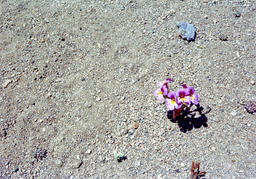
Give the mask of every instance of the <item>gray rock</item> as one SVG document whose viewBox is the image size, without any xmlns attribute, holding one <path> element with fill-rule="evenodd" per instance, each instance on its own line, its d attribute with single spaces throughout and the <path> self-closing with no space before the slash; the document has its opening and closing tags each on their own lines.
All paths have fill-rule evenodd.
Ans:
<svg viewBox="0 0 256 179">
<path fill-rule="evenodd" d="M 193 24 L 190 24 L 186 22 L 179 22 L 177 26 L 179 29 L 179 31 L 178 32 L 182 39 L 189 41 L 194 41 L 195 39 L 196 33 L 196 29 L 195 29 Z"/>
<path fill-rule="evenodd" d="M 61 159 L 57 159 L 55 162 L 55 163 L 58 167 L 62 167 L 63 165 L 63 161 Z"/>
<path fill-rule="evenodd" d="M 246 101 L 244 105 L 244 106 L 248 113 L 255 113 L 256 111 L 256 101 Z"/>
<path fill-rule="evenodd" d="M 228 36 L 223 34 L 220 34 L 219 37 L 220 40 L 223 41 L 228 41 Z"/>
<path fill-rule="evenodd" d="M 72 161 L 71 165 L 73 169 L 75 169 L 80 168 L 83 163 L 83 161 L 79 159 L 76 159 Z"/>
<path fill-rule="evenodd" d="M 141 161 L 137 160 L 135 163 L 136 168 L 137 167 L 141 165 Z"/>
<path fill-rule="evenodd" d="M 235 17 L 237 18 L 241 16 L 241 12 L 237 11 L 235 11 L 234 14 Z"/>
</svg>

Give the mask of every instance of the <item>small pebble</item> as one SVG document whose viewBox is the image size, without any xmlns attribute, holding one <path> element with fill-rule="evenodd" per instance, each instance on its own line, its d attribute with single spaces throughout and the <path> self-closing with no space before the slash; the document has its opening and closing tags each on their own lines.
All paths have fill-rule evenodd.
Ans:
<svg viewBox="0 0 256 179">
<path fill-rule="evenodd" d="M 129 136 L 133 135 L 133 130 L 128 130 L 128 135 L 131 135 Z"/>
<path fill-rule="evenodd" d="M 246 101 L 244 105 L 244 106 L 248 113 L 252 113 L 256 112 L 256 102 L 254 101 Z"/>
<path fill-rule="evenodd" d="M 86 152 L 86 154 L 90 154 L 92 152 L 89 148 Z"/>
<path fill-rule="evenodd" d="M 125 6 L 121 5 L 120 8 L 121 11 L 125 10 Z"/>
<path fill-rule="evenodd" d="M 228 41 L 228 37 L 226 35 L 222 34 L 220 34 L 219 37 L 220 40 L 223 41 Z"/>
<path fill-rule="evenodd" d="M 179 30 L 178 32 L 180 37 L 185 40 L 189 41 L 193 41 L 195 40 L 196 30 L 194 27 L 194 25 L 186 22 L 180 22 L 179 24 L 178 22 L 177 28 L 178 26 Z"/>
<path fill-rule="evenodd" d="M 27 58 L 23 58 L 22 62 L 24 63 L 28 62 L 28 59 Z"/>
<path fill-rule="evenodd" d="M 178 169 L 175 170 L 176 173 L 180 173 L 180 170 Z"/>
<path fill-rule="evenodd" d="M 18 172 L 19 170 L 19 168 L 17 167 L 13 170 L 13 174 L 14 172 Z"/>
<path fill-rule="evenodd" d="M 232 111 L 231 114 L 232 116 L 236 116 L 237 114 L 237 112 L 236 111 Z"/>
<path fill-rule="evenodd" d="M 98 97 L 97 96 L 96 101 L 100 101 L 101 99 L 102 98 Z"/>
<path fill-rule="evenodd" d="M 137 160 L 135 163 L 136 168 L 137 167 L 141 165 L 141 162 Z"/>
<path fill-rule="evenodd" d="M 55 163 L 58 167 L 62 167 L 63 163 L 62 160 L 58 159 L 55 161 Z"/>
<path fill-rule="evenodd" d="M 185 163 L 182 162 L 180 163 L 181 167 L 185 167 Z"/>
<path fill-rule="evenodd" d="M 6 130 L 1 130 L 0 133 L 0 137 L 4 137 L 8 135 L 7 134 Z"/>
<path fill-rule="evenodd" d="M 134 124 L 133 128 L 136 129 L 139 127 L 139 123 L 138 122 Z"/>
<path fill-rule="evenodd" d="M 84 106 L 87 108 L 89 108 L 93 105 L 89 102 L 87 100 L 84 104 Z"/>
<path fill-rule="evenodd" d="M 71 162 L 73 163 L 71 164 L 73 169 L 75 169 L 80 168 L 83 163 L 83 161 L 79 159 L 75 159 Z"/>
<path fill-rule="evenodd" d="M 236 16 L 237 18 L 241 16 L 241 13 L 239 11 L 235 11 L 234 14 L 235 18 Z"/>
<path fill-rule="evenodd" d="M 45 23 L 49 23 L 49 21 L 46 17 L 44 20 L 45 20 Z"/>
<path fill-rule="evenodd" d="M 5 88 L 13 81 L 9 79 L 5 81 L 2 85 L 3 88 Z"/>
<path fill-rule="evenodd" d="M 100 156 L 99 158 L 100 162 L 105 163 L 106 162 L 106 158 L 104 156 Z"/>
<path fill-rule="evenodd" d="M 154 29 L 150 29 L 149 32 L 149 33 L 154 34 L 156 31 Z"/>
</svg>

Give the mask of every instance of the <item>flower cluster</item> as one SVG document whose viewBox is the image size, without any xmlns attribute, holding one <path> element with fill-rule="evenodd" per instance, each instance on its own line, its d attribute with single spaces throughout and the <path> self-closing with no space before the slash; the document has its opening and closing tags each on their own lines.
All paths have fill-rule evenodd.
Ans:
<svg viewBox="0 0 256 179">
<path fill-rule="evenodd" d="M 165 101 L 166 106 L 168 111 L 173 111 L 181 109 L 184 107 L 189 107 L 193 105 L 198 105 L 198 94 L 196 94 L 194 88 L 191 86 L 187 86 L 186 84 L 182 84 L 181 87 L 183 88 L 176 91 L 177 92 L 171 91 L 169 90 L 168 83 L 173 81 L 172 79 L 168 78 L 165 81 L 158 83 L 159 90 L 158 88 L 154 93 L 158 100 L 163 101 Z"/>
</svg>

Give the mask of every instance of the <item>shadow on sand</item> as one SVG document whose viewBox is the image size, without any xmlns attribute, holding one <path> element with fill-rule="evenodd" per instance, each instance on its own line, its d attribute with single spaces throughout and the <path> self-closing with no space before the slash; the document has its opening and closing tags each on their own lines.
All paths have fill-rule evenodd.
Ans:
<svg viewBox="0 0 256 179">
<path fill-rule="evenodd" d="M 191 131 L 193 128 L 208 127 L 206 114 L 210 112 L 212 110 L 209 108 L 205 110 L 204 109 L 199 103 L 197 106 L 196 104 L 196 109 L 192 110 L 189 108 L 181 108 L 183 109 L 177 112 L 179 113 L 172 111 L 168 111 L 167 114 L 167 118 L 171 121 L 175 123 L 178 123 L 179 126 L 181 131 L 185 133 L 188 131 Z"/>
</svg>

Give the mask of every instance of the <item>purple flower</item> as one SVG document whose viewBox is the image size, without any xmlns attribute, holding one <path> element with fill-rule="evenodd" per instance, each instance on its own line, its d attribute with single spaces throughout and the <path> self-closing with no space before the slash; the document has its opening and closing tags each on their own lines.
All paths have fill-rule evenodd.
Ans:
<svg viewBox="0 0 256 179">
<path fill-rule="evenodd" d="M 193 87 L 191 86 L 186 88 L 185 89 L 188 97 L 189 96 L 191 99 L 192 104 L 198 105 L 196 104 L 198 104 L 198 100 L 199 98 L 198 94 L 194 93 L 195 91 Z"/>
<path fill-rule="evenodd" d="M 168 86 L 164 85 L 163 86 L 155 91 L 154 92 L 154 96 L 158 97 L 157 98 L 157 100 L 162 101 L 166 98 L 168 91 L 167 87 Z"/>
<path fill-rule="evenodd" d="M 176 93 L 172 91 L 173 92 L 169 92 L 167 95 L 167 98 L 165 100 L 167 109 L 170 110 L 178 109 L 182 106 L 180 105 L 178 105 L 177 100 Z"/>
<path fill-rule="evenodd" d="M 163 95 L 163 93 L 160 87 L 159 90 L 158 88 L 155 92 L 154 90 L 154 94 L 153 92 L 154 96 L 158 97 L 157 98 L 157 100 L 161 101 L 165 99 Z"/>
<path fill-rule="evenodd" d="M 187 85 L 186 84 L 182 84 L 180 85 L 184 88 L 187 88 Z"/>
<path fill-rule="evenodd" d="M 156 84 L 160 87 L 164 86 L 163 85 L 167 86 L 168 89 L 167 83 L 170 82 L 172 82 L 174 80 L 170 78 L 165 78 L 167 79 L 161 82 L 159 82 Z"/>
<path fill-rule="evenodd" d="M 181 89 L 177 91 L 178 101 L 178 103 L 179 105 L 184 104 L 190 105 L 191 101 L 191 99 L 189 95 L 188 97 L 188 93 L 185 89 Z"/>
<path fill-rule="evenodd" d="M 165 99 L 169 91 L 168 86 L 168 82 L 174 81 L 170 78 L 167 78 L 166 80 L 162 82 L 158 82 L 157 84 L 160 88 L 155 91 L 154 92 L 154 96 L 155 96 L 158 98 L 156 99 L 161 101 Z"/>
</svg>

